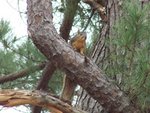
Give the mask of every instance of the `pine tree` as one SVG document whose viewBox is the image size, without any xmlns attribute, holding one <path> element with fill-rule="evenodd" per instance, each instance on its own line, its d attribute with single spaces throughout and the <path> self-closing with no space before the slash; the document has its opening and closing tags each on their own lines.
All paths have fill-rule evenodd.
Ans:
<svg viewBox="0 0 150 113">
<path fill-rule="evenodd" d="M 82 95 L 75 94 L 76 97 L 74 101 L 76 101 L 76 107 L 91 113 L 102 112 L 123 113 L 130 112 L 138 112 L 139 108 L 143 113 L 149 112 L 149 60 L 149 18 L 148 16 L 149 6 L 144 6 L 142 10 L 140 3 L 139 2 L 130 0 L 122 2 L 121 0 L 115 1 L 102 1 L 82 0 L 86 3 L 90 5 L 90 7 L 84 4 L 80 1 L 69 0 L 53 1 L 62 5 L 54 5 L 53 9 L 54 19 L 56 14 L 60 15 L 64 14 L 64 18 L 53 24 L 61 24 L 60 29 L 56 27 L 59 32 L 60 30 L 60 37 L 56 32 L 52 22 L 52 12 L 46 13 L 49 11 L 47 6 L 51 7 L 48 1 L 42 2 L 36 2 L 39 4 L 34 4 L 36 10 L 33 11 L 32 3 L 28 0 L 28 29 L 30 32 L 30 36 L 23 40 L 13 35 L 10 28 L 9 23 L 3 20 L 0 23 L 0 42 L 1 46 L 0 53 L 0 78 L 1 88 L 14 88 L 31 90 L 36 89 L 41 91 L 32 91 L 27 94 L 22 91 L 22 99 L 33 96 L 37 98 L 40 97 L 40 103 L 32 102 L 28 99 L 28 103 L 41 106 L 49 106 L 49 102 L 55 107 L 68 113 L 67 108 L 64 103 L 61 100 L 57 101 L 58 98 L 52 97 L 56 103 L 53 105 L 47 92 L 51 92 L 59 96 L 61 92 L 63 77 L 64 73 L 82 86 L 86 91 L 81 90 L 78 92 Z M 89 45 L 87 55 L 100 67 L 98 68 L 88 57 L 83 58 L 77 53 L 72 50 L 65 41 L 69 41 L 69 36 L 75 33 L 77 28 L 82 29 L 87 26 L 87 22 L 89 22 L 87 28 L 88 36 L 92 37 L 92 42 L 89 42 Z M 110 12 L 105 12 L 108 18 L 107 22 L 103 20 L 101 9 L 96 5 L 103 5 Z M 41 113 L 41 108 L 37 107 L 33 107 L 33 113 Z M 93 16 L 89 21 L 91 10 L 95 11 Z M 9 96 L 14 96 L 8 91 Z M 56 105 L 61 105 L 64 104 L 62 108 Z M 106 72 L 106 76 L 103 72 L 99 68 Z M 3 98 L 7 100 L 15 97 L 7 98 Z M 47 96 L 48 101 L 44 101 Z M 126 96 L 127 94 L 129 97 L 129 101 Z M 18 92 L 14 92 L 13 94 L 18 94 Z M 70 105 L 69 108 L 74 110 Z M 39 17 L 43 14 L 42 18 Z M 113 79 L 112 82 L 109 78 Z M 63 37 L 66 40 L 62 40 Z M 83 64 L 82 61 L 86 61 Z"/>
</svg>

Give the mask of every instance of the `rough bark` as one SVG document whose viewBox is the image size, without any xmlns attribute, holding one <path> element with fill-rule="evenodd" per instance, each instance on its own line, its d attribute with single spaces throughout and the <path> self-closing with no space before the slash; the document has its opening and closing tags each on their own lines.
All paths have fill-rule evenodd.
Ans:
<svg viewBox="0 0 150 113">
<path fill-rule="evenodd" d="M 128 98 L 119 89 L 116 85 L 112 84 L 110 80 L 106 78 L 104 73 L 88 58 L 85 57 L 74 51 L 57 33 L 56 30 L 53 25 L 52 18 L 52 9 L 51 2 L 48 0 L 38 0 L 30 1 L 32 0 L 27 0 L 27 4 L 28 26 L 28 30 L 32 39 L 34 43 L 37 47 L 49 60 L 53 60 L 55 63 L 55 65 L 67 72 L 70 78 L 74 79 L 80 85 L 95 99 L 108 111 L 111 113 L 124 113 L 129 112 L 127 113 L 133 112 L 131 113 L 137 112 L 137 109 L 130 103 Z"/>
<path fill-rule="evenodd" d="M 100 35 L 97 41 L 94 45 L 93 47 L 93 51 L 92 51 L 90 56 L 93 61 L 100 67 L 101 67 L 102 69 L 103 65 L 107 66 L 106 63 L 103 63 L 104 58 L 106 57 L 106 53 L 108 52 L 106 47 L 105 44 L 105 40 L 108 35 L 107 36 L 108 30 L 108 25 L 109 21 L 108 20 L 107 24 L 104 24 L 101 31 L 100 30 Z M 104 110 L 100 104 L 101 103 L 96 102 L 98 101 L 94 99 L 82 88 L 81 87 L 78 93 L 80 93 L 77 95 L 79 95 L 77 100 L 76 107 L 80 108 L 80 109 L 88 111 L 90 113 L 103 113 L 107 111 L 105 110 Z M 102 1 L 103 6 L 106 6 L 107 8 L 107 2 L 106 0 L 104 1 L 106 2 Z M 90 3 L 94 1 L 92 0 L 86 0 L 86 1 L 84 0 L 84 2 Z M 109 18 L 108 14 L 107 12 L 107 17 Z"/>
<path fill-rule="evenodd" d="M 67 42 L 69 38 L 69 34 L 73 23 L 77 8 L 78 8 L 78 4 L 80 0 L 67 0 L 66 3 L 66 7 L 64 15 L 64 18 L 62 24 L 60 28 L 60 34 L 62 38 L 66 40 L 66 42 Z M 52 62 L 50 60 L 49 63 L 47 67 L 44 71 L 36 89 L 39 90 L 46 90 L 48 85 L 48 83 L 56 68 L 56 66 L 54 70 L 54 66 Z M 42 109 L 42 108 L 38 106 L 34 106 L 32 109 L 32 113 L 40 113 Z"/>
<path fill-rule="evenodd" d="M 38 70 L 42 70 L 45 66 L 47 64 L 44 62 L 45 63 L 41 63 L 37 65 L 24 69 L 18 72 L 12 73 L 8 75 L 4 75 L 0 76 L 0 84 L 4 84 L 3 83 L 15 80 L 19 78 L 21 78 L 27 75 L 29 75 L 29 74 L 34 72 Z"/>
<path fill-rule="evenodd" d="M 54 109 L 58 111 L 57 113 L 63 113 L 61 112 L 70 113 L 88 113 L 83 111 L 82 111 L 71 107 L 71 106 L 66 103 L 65 104 L 62 100 L 61 102 L 58 98 L 56 98 L 49 94 L 44 92 L 38 91 L 34 90 L 36 91 L 20 90 L 0 90 L 0 105 L 7 107 L 9 107 L 21 105 L 28 104 L 40 106 L 46 108 L 50 110 L 50 111 Z"/>
<path fill-rule="evenodd" d="M 105 3 L 104 1 L 101 3 L 106 4 L 103 6 L 106 6 L 108 22 L 104 24 L 100 32 L 100 35 L 96 43 L 94 44 L 93 51 L 92 51 L 90 56 L 91 58 L 100 68 L 107 69 L 107 68 L 109 61 L 108 62 L 107 57 L 109 57 L 110 52 L 111 54 L 112 49 L 111 44 L 109 47 L 106 43 L 108 40 L 108 38 L 112 37 L 113 33 L 112 35 L 113 26 L 118 19 L 121 14 L 120 9 L 120 5 L 119 7 L 120 1 L 118 0 L 119 1 L 109 0 L 105 0 Z M 81 88 L 79 92 L 79 96 L 80 95 L 76 104 L 77 107 L 84 110 L 88 111 L 90 113 L 100 113 L 108 112 L 104 109 L 103 109 L 99 103 L 89 95 L 88 94 L 85 90 Z M 93 0 L 85 0 L 88 1 L 93 2 Z"/>
<path fill-rule="evenodd" d="M 113 34 L 112 33 L 112 29 L 115 22 L 119 17 L 120 13 L 119 4 L 118 6 L 119 1 L 115 0 L 111 1 L 109 0 L 102 3 L 106 6 L 107 13 L 107 17 L 108 19 L 107 23 L 103 24 L 102 30 L 100 31 L 100 35 L 94 46 L 93 53 L 92 51 L 91 58 L 99 67 L 104 69 L 104 71 L 107 67 L 109 62 L 106 60 L 109 54 L 110 50 L 108 46 L 106 46 L 106 39 L 107 41 L 109 36 L 110 38 Z M 103 109 L 99 103 L 89 95 L 88 94 L 85 90 L 81 88 L 79 92 L 79 96 L 80 95 L 76 104 L 77 107 L 81 109 L 85 110 L 91 113 L 100 113 L 107 112 L 107 110 Z M 88 0 L 91 2 L 94 0 Z"/>
<path fill-rule="evenodd" d="M 106 54 L 108 51 L 105 45 L 105 37 L 108 29 L 108 25 L 104 25 L 106 26 L 103 26 L 101 34 L 95 45 L 94 49 L 92 53 L 91 58 L 98 66 L 102 68 L 103 67 L 105 66 L 106 68 L 107 66 L 106 63 L 107 65 L 106 60 L 104 63 L 104 59 L 105 59 L 107 54 Z M 80 93 L 77 95 L 79 95 L 76 105 L 76 107 L 80 108 L 80 109 L 88 111 L 90 113 L 102 113 L 106 112 L 102 107 L 100 104 L 101 103 L 96 102 L 98 101 L 94 99 L 82 88 L 81 87 L 78 93 Z"/>
</svg>

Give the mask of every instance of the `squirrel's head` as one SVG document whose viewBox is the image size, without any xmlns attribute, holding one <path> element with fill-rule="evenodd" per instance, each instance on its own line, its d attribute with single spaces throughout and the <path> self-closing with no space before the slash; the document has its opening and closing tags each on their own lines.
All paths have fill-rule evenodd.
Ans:
<svg viewBox="0 0 150 113">
<path fill-rule="evenodd" d="M 81 37 L 79 38 L 86 40 L 87 36 L 86 32 L 80 32 L 78 29 L 77 37 Z"/>
</svg>

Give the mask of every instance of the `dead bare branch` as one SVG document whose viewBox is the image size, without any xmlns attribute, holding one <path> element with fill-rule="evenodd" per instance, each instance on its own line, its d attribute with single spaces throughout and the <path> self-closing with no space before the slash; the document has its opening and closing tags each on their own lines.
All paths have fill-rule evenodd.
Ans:
<svg viewBox="0 0 150 113">
<path fill-rule="evenodd" d="M 70 113 L 87 113 L 84 111 L 78 110 L 69 105 L 70 104 L 65 103 L 57 98 L 47 93 L 35 90 L 36 91 L 22 90 L 14 90 L 6 89 L 8 90 L 4 89 L 6 90 L 0 90 L 0 105 L 7 107 L 17 106 L 20 105 L 29 104 L 43 107 L 49 109 L 50 111 L 55 109 L 55 111 L 57 110 L 58 112 L 56 113 L 63 113 L 61 112 Z"/>
</svg>

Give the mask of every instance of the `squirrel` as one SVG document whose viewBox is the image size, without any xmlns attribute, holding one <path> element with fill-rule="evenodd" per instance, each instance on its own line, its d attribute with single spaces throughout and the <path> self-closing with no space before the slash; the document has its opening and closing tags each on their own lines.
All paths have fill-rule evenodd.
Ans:
<svg viewBox="0 0 150 113">
<path fill-rule="evenodd" d="M 71 100 L 73 96 L 75 88 L 76 88 L 77 84 L 72 80 L 65 75 L 63 83 L 63 87 L 62 91 L 61 98 L 62 99 L 71 105 Z M 71 40 L 70 38 L 70 43 L 74 50 L 78 52 L 82 55 L 86 54 L 85 53 L 86 45 L 86 38 L 87 36 L 85 32 L 82 32 L 78 31 L 78 32 Z"/>
<path fill-rule="evenodd" d="M 78 31 L 78 32 L 70 41 L 70 43 L 74 50 L 78 52 L 83 55 L 84 55 L 86 47 L 86 37 L 87 37 L 85 32 L 82 32 Z"/>
</svg>

